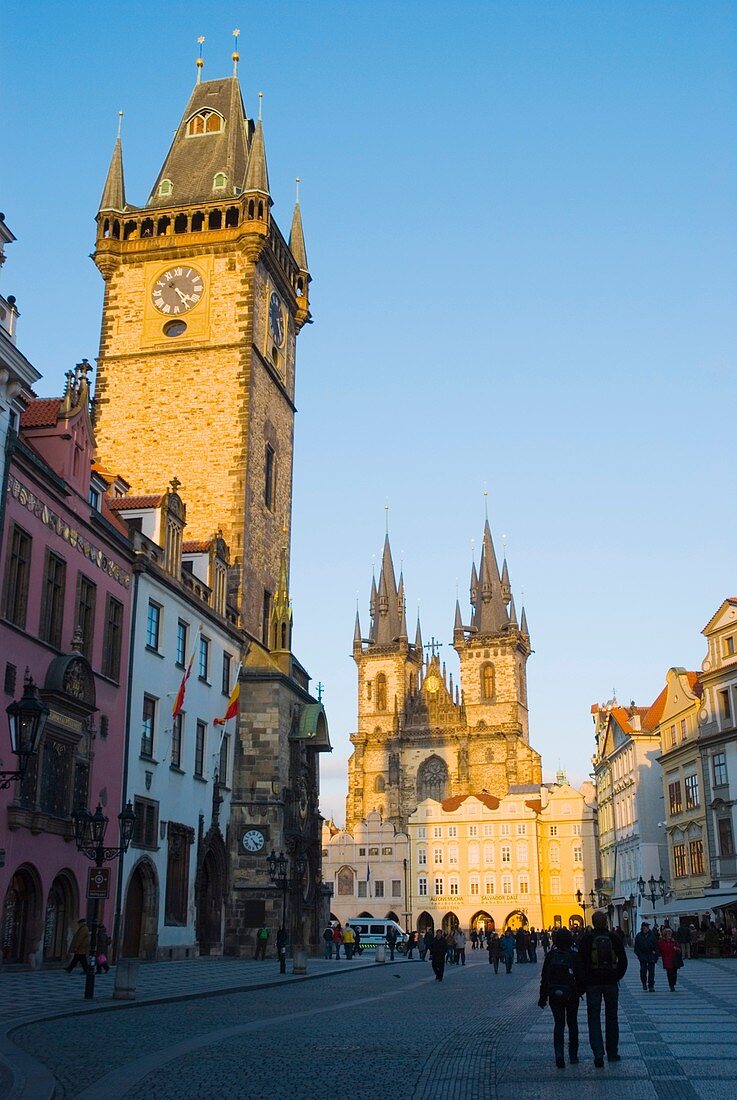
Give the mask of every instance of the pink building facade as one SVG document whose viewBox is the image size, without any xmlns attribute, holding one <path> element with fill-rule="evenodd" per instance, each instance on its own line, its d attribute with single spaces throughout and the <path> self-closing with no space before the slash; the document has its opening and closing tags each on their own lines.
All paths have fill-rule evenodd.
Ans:
<svg viewBox="0 0 737 1100">
<path fill-rule="evenodd" d="M 73 928 L 86 911 L 87 878 L 91 863 L 76 851 L 71 814 L 73 807 L 95 808 L 99 800 L 109 820 L 107 843 L 117 845 L 123 783 L 133 558 L 126 530 L 104 503 L 104 484 L 92 471 L 94 442 L 89 414 L 88 364 L 68 373 L 64 398 L 29 400 L 9 458 L 4 486 L 5 506 L 0 548 L 0 678 L 4 708 L 21 697 L 26 672 L 32 677 L 50 711 L 41 744 L 23 779 L 0 793 L 0 933 L 3 965 L 59 965 L 64 959 Z M 110 868 L 110 897 L 101 904 L 101 919 L 111 932 L 116 903 L 117 867 Z M 0 757 L 6 770 L 14 768 L 6 727 L 0 734 Z"/>
</svg>

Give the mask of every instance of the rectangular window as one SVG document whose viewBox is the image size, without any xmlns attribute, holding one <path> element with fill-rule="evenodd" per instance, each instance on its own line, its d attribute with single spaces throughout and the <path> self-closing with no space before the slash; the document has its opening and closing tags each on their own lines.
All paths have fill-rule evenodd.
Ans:
<svg viewBox="0 0 737 1100">
<path fill-rule="evenodd" d="M 735 638 L 732 634 L 724 639 L 724 656 L 733 656 L 735 653 Z"/>
<path fill-rule="evenodd" d="M 480 884 L 478 879 L 471 879 L 469 884 L 470 888 L 470 895 L 478 895 L 480 891 Z"/>
<path fill-rule="evenodd" d="M 199 643 L 198 673 L 200 681 L 208 682 L 210 646 L 209 639 L 201 635 Z"/>
<path fill-rule="evenodd" d="M 397 898 L 401 897 L 401 880 L 392 880 L 392 897 Z"/>
<path fill-rule="evenodd" d="M 41 768 L 41 777 L 39 803 L 41 810 L 53 816 L 64 817 L 69 813 L 69 802 L 71 794 L 73 754 L 72 746 L 64 741 L 47 736 L 44 741 Z"/>
<path fill-rule="evenodd" d="M 368 850 L 369 856 L 379 856 L 379 846 L 370 846 Z"/>
<path fill-rule="evenodd" d="M 511 863 L 511 849 L 510 845 L 501 845 L 501 863 Z"/>
<path fill-rule="evenodd" d="M 92 657 L 96 595 L 96 585 L 83 574 L 79 572 L 77 584 L 76 623 L 81 629 L 82 637 L 82 651 L 85 657 L 91 661 Z"/>
<path fill-rule="evenodd" d="M 360 879 L 357 883 L 357 896 L 360 898 L 367 898 L 367 882 Z"/>
<path fill-rule="evenodd" d="M 443 849 L 437 846 L 434 850 L 434 865 L 443 865 Z"/>
<path fill-rule="evenodd" d="M 61 645 L 65 588 L 66 564 L 65 560 L 47 550 L 46 554 L 39 635 L 42 640 L 57 648 Z"/>
<path fill-rule="evenodd" d="M 520 876 L 519 881 L 519 894 L 529 894 L 529 879 L 525 876 Z"/>
<path fill-rule="evenodd" d="M 691 870 L 691 875 L 701 875 L 704 873 L 703 842 L 699 839 L 690 842 L 689 847 Z"/>
<path fill-rule="evenodd" d="M 172 730 L 171 766 L 175 768 L 181 768 L 182 739 L 184 722 L 184 712 L 180 711 L 178 715 L 173 719 Z"/>
<path fill-rule="evenodd" d="M 730 857 L 734 856 L 734 844 L 732 822 L 730 818 L 723 818 L 718 820 L 718 835 L 719 853 L 721 857 Z"/>
<path fill-rule="evenodd" d="M 147 758 L 153 758 L 154 738 L 156 715 L 156 708 L 157 702 L 155 698 L 148 695 L 144 695 L 143 703 L 142 718 L 141 755 Z"/>
<path fill-rule="evenodd" d="M 693 774 L 685 777 L 684 785 L 685 787 L 685 793 L 686 809 L 689 810 L 699 807 L 699 794 L 698 779 L 697 775 Z"/>
<path fill-rule="evenodd" d="M 225 733 L 222 738 L 220 749 L 219 762 L 219 783 L 227 787 L 228 777 L 229 735 Z"/>
<path fill-rule="evenodd" d="M 426 826 L 419 826 L 417 832 L 418 839 L 426 839 L 427 833 Z"/>
<path fill-rule="evenodd" d="M 494 865 L 494 848 L 493 844 L 485 844 L 483 848 L 483 856 L 485 864 Z"/>
<path fill-rule="evenodd" d="M 670 814 L 674 815 L 682 812 L 683 806 L 680 780 L 668 783 L 669 806 Z"/>
<path fill-rule="evenodd" d="M 384 884 L 383 880 L 376 880 L 374 883 L 374 894 L 375 898 L 384 898 Z"/>
<path fill-rule="evenodd" d="M 444 893 L 444 881 L 442 877 L 436 877 L 434 880 L 434 896 L 442 896 Z"/>
<path fill-rule="evenodd" d="M 433 826 L 433 837 L 437 839 L 443 837 L 443 830 L 441 826 Z"/>
<path fill-rule="evenodd" d="M 714 782 L 715 786 L 727 785 L 728 781 L 726 754 L 725 752 L 716 752 L 713 757 L 713 766 Z"/>
<path fill-rule="evenodd" d="M 148 648 L 159 651 L 161 616 L 161 606 L 153 601 L 149 601 L 147 615 L 146 642 Z"/>
<path fill-rule="evenodd" d="M 424 876 L 420 876 L 418 880 L 418 896 L 427 896 L 428 892 L 428 879 Z"/>
<path fill-rule="evenodd" d="M 23 529 L 15 524 L 10 540 L 10 551 L 6 570 L 3 612 L 6 619 L 15 626 L 25 629 L 32 546 L 32 539 Z"/>
<path fill-rule="evenodd" d="M 549 836 L 554 837 L 558 835 L 558 825 L 549 825 Z"/>
<path fill-rule="evenodd" d="M 527 827 L 526 823 L 517 823 L 517 836 L 527 836 Z"/>
<path fill-rule="evenodd" d="M 264 588 L 262 602 L 262 644 L 268 649 L 272 599 L 272 593 Z"/>
<path fill-rule="evenodd" d="M 583 859 L 582 846 L 576 845 L 573 849 L 573 863 L 582 863 Z"/>
<path fill-rule="evenodd" d="M 195 755 L 194 774 L 199 778 L 204 778 L 204 773 L 205 747 L 206 741 L 206 723 L 198 720 L 196 724 Z"/>
<path fill-rule="evenodd" d="M 486 878 L 484 882 L 484 893 L 488 896 L 494 895 L 495 891 L 495 887 L 494 880 L 490 878 Z"/>
<path fill-rule="evenodd" d="M 687 739 L 687 724 L 686 719 L 682 719 L 680 724 L 680 728 L 681 740 L 684 741 Z"/>
<path fill-rule="evenodd" d="M 187 648 L 189 624 L 186 621 L 179 619 L 177 624 L 176 647 L 176 663 L 178 667 L 184 668 L 186 663 L 187 658 L 186 654 Z"/>
<path fill-rule="evenodd" d="M 468 837 L 477 837 L 478 833 L 478 826 L 474 824 L 468 826 Z"/>
<path fill-rule="evenodd" d="M 449 884 L 449 891 L 450 895 L 459 895 L 459 884 L 457 880 L 452 880 Z"/>
<path fill-rule="evenodd" d="M 108 593 L 106 600 L 106 612 L 102 661 L 102 674 L 117 682 L 120 677 L 120 669 L 123 635 L 123 604 Z"/>
<path fill-rule="evenodd" d="M 685 877 L 687 873 L 686 866 L 686 847 L 684 843 L 673 845 L 674 877 Z"/>
<path fill-rule="evenodd" d="M 493 824 L 484 824 L 483 829 L 483 837 L 493 837 Z"/>
<path fill-rule="evenodd" d="M 167 855 L 167 870 L 165 904 L 165 924 L 170 925 L 187 925 L 190 846 L 192 842 L 192 829 L 184 825 L 169 822 L 167 829 L 168 846 Z"/>
<path fill-rule="evenodd" d="M 273 510 L 275 494 L 274 492 L 275 486 L 275 453 L 273 448 L 267 443 L 265 447 L 264 478 L 264 503 L 269 510 Z"/>
<path fill-rule="evenodd" d="M 552 876 L 550 880 L 551 891 L 551 895 L 561 895 L 561 881 L 560 877 L 556 876 Z"/>
<path fill-rule="evenodd" d="M 366 848 L 364 847 L 359 847 L 359 856 L 365 856 L 366 854 Z"/>
<path fill-rule="evenodd" d="M 393 846 L 382 846 L 381 852 L 383 856 L 391 856 L 393 852 Z"/>
<path fill-rule="evenodd" d="M 229 696 L 231 688 L 230 682 L 231 678 L 231 669 L 232 659 L 230 654 L 226 652 L 223 652 L 221 690 L 224 695 Z"/>
<path fill-rule="evenodd" d="M 448 838 L 457 838 L 458 834 L 458 827 L 455 825 L 449 825 L 448 828 Z"/>
<path fill-rule="evenodd" d="M 670 739 L 670 747 L 675 746 L 676 742 L 676 725 L 671 725 L 669 733 Z"/>
<path fill-rule="evenodd" d="M 418 865 L 423 866 L 427 866 L 427 851 L 424 847 L 422 848 L 418 848 L 417 852 L 418 856 Z"/>
<path fill-rule="evenodd" d="M 728 689 L 719 691 L 720 712 L 722 719 L 727 720 L 731 719 L 731 703 Z"/>
<path fill-rule="evenodd" d="M 573 824 L 572 829 L 573 835 L 578 836 L 582 836 L 582 826 L 579 824 Z"/>
<path fill-rule="evenodd" d="M 136 797 L 134 803 L 135 822 L 132 843 L 136 847 L 154 849 L 158 848 L 158 802 L 148 799 Z"/>
<path fill-rule="evenodd" d="M 502 895 L 512 895 L 512 881 L 511 876 L 505 875 L 502 880 Z"/>
</svg>

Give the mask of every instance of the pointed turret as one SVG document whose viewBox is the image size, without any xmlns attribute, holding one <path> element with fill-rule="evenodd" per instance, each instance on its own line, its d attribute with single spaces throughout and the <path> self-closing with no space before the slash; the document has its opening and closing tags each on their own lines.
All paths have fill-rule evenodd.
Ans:
<svg viewBox="0 0 737 1100">
<path fill-rule="evenodd" d="M 360 657 L 363 648 L 358 608 L 356 612 L 353 643 L 353 658 Z"/>
<path fill-rule="evenodd" d="M 461 611 L 459 600 L 457 599 L 456 601 L 454 627 L 454 645 L 462 644 L 464 639 L 463 625 Z"/>
<path fill-rule="evenodd" d="M 308 275 L 308 264 L 304 236 L 300 206 L 299 201 L 296 201 L 294 210 L 289 238 L 289 247 L 301 273 Z"/>
<path fill-rule="evenodd" d="M 475 607 L 478 597 L 478 576 L 475 562 L 473 562 L 472 567 L 470 586 L 470 602 Z"/>
<path fill-rule="evenodd" d="M 502 596 L 506 604 L 510 602 L 511 596 L 511 586 L 506 558 L 505 556 L 503 563 L 501 578 L 501 584 Z"/>
<path fill-rule="evenodd" d="M 477 598 L 475 602 L 475 612 L 472 624 L 479 635 L 487 635 L 497 633 L 507 625 L 508 620 L 496 556 L 488 520 L 485 521 L 482 550 L 478 576 Z"/>
<path fill-rule="evenodd" d="M 517 627 L 516 610 L 513 595 L 511 598 L 508 614 L 509 616 L 509 625 L 513 627 Z"/>
<path fill-rule="evenodd" d="M 408 633 L 407 626 L 403 574 L 400 573 L 400 577 L 398 589 L 398 610 L 400 618 L 399 641 L 406 646 L 408 642 Z"/>
<path fill-rule="evenodd" d="M 121 139 L 119 135 L 116 140 L 101 199 L 99 209 L 100 213 L 107 211 L 123 212 L 126 206 L 122 148 Z"/>
<path fill-rule="evenodd" d="M 271 203 L 262 121 L 259 118 L 253 135 L 243 189 L 245 194 L 253 192 L 267 197 Z"/>
<path fill-rule="evenodd" d="M 375 575 L 372 580 L 370 599 L 370 619 L 375 619 L 377 612 L 377 606 L 378 594 L 376 584 Z"/>
<path fill-rule="evenodd" d="M 396 580 L 388 534 L 385 540 L 375 606 L 376 610 L 372 621 L 371 640 L 378 645 L 393 645 L 399 640 L 402 628 L 402 622 L 400 614 L 400 595 Z"/>
<path fill-rule="evenodd" d="M 423 646 L 419 614 L 419 611 L 418 613 L 415 638 L 415 648 L 421 659 L 423 652 Z"/>
<path fill-rule="evenodd" d="M 279 576 L 276 591 L 273 598 L 270 636 L 272 650 L 279 652 L 289 652 L 291 648 L 292 620 L 292 611 L 288 583 L 287 553 L 286 546 L 283 546 L 281 551 Z"/>
<path fill-rule="evenodd" d="M 529 631 L 527 621 L 526 612 L 524 606 L 523 606 L 521 615 L 520 628 L 521 633 L 529 638 Z"/>
</svg>

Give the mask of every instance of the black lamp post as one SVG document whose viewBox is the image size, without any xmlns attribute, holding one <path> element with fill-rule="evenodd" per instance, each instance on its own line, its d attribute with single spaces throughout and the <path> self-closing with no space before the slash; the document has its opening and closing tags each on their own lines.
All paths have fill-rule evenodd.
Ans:
<svg viewBox="0 0 737 1100">
<path fill-rule="evenodd" d="M 586 923 L 586 910 L 590 907 L 584 899 L 585 896 L 579 888 L 576 892 L 577 903 L 582 908 L 583 912 L 584 926 Z M 593 890 L 591 893 L 593 894 Z"/>
<path fill-rule="evenodd" d="M 76 846 L 78 851 L 94 862 L 96 867 L 101 868 L 105 862 L 109 862 L 123 855 L 128 850 L 134 831 L 136 818 L 129 799 L 125 808 L 118 816 L 120 835 L 120 844 L 116 847 L 105 846 L 105 837 L 109 820 L 104 814 L 99 803 L 94 814 L 86 809 L 76 809 L 72 814 Z M 85 985 L 84 999 L 94 998 L 95 974 L 97 962 L 97 940 L 99 909 L 99 899 L 95 897 L 88 900 L 88 922 L 90 930 L 90 950 Z"/>
<path fill-rule="evenodd" d="M 18 759 L 18 769 L 14 771 L 0 771 L 0 790 L 9 788 L 13 782 L 23 777 L 27 769 L 29 758 L 37 752 L 50 709 L 41 700 L 32 677 L 26 669 L 23 695 L 20 701 L 13 701 L 6 709 L 9 726 L 11 750 Z"/>
<path fill-rule="evenodd" d="M 653 910 L 653 915 L 655 915 L 655 910 L 656 902 L 659 898 L 664 900 L 667 889 L 667 885 L 661 874 L 657 881 L 652 874 L 646 884 L 641 875 L 637 883 L 639 892 L 641 897 L 650 899 Z"/>
<path fill-rule="evenodd" d="M 286 908 L 287 894 L 302 887 L 307 865 L 307 856 L 299 850 L 292 858 L 292 873 L 290 874 L 289 860 L 281 850 L 278 857 L 273 848 L 266 860 L 270 880 L 276 887 L 282 891 L 282 915 L 281 928 L 283 937 L 286 937 Z M 281 974 L 286 972 L 286 938 L 282 948 L 279 944 L 279 961 Z"/>
</svg>

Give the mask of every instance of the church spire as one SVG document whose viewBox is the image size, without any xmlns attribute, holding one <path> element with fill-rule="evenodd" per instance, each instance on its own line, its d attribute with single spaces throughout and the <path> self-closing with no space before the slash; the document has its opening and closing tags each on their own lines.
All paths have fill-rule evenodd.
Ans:
<svg viewBox="0 0 737 1100">
<path fill-rule="evenodd" d="M 420 658 L 422 658 L 423 650 L 423 646 L 420 623 L 419 610 L 418 611 L 415 638 L 415 648 Z"/>
<path fill-rule="evenodd" d="M 126 206 L 121 135 L 121 127 L 123 112 L 119 111 L 119 119 L 118 132 L 99 207 L 99 212 L 108 211 L 123 212 Z"/>
<path fill-rule="evenodd" d="M 502 597 L 507 604 L 512 597 L 507 561 L 505 556 L 503 564 L 501 579 L 501 583 Z"/>
<path fill-rule="evenodd" d="M 289 247 L 301 273 L 306 275 L 309 271 L 308 266 L 299 198 L 299 189 L 297 195 L 292 220 L 289 238 Z M 296 183 L 298 188 L 301 179 L 297 178 Z"/>
<path fill-rule="evenodd" d="M 499 632 L 508 622 L 500 575 L 489 523 L 487 518 L 484 528 L 481 557 L 477 582 L 477 596 L 474 602 L 474 615 L 472 624 L 478 634 L 493 634 Z M 472 571 L 472 590 L 474 576 Z"/>
<path fill-rule="evenodd" d="M 273 600 L 271 619 L 271 648 L 276 651 L 287 652 L 291 650 L 292 619 L 291 600 L 289 594 L 287 559 L 287 549 L 285 545 L 281 548 L 279 576 Z"/>
<path fill-rule="evenodd" d="M 523 606 L 521 615 L 520 628 L 521 633 L 529 638 L 529 631 L 527 621 L 526 612 L 524 606 Z"/>
<path fill-rule="evenodd" d="M 401 572 L 398 589 L 398 609 L 400 620 L 399 641 L 406 646 L 408 641 L 408 635 L 406 615 L 405 597 L 403 576 Z"/>
<path fill-rule="evenodd" d="M 510 603 L 508 611 L 509 619 L 509 626 L 517 627 L 517 622 L 515 605 L 513 596 L 511 596 Z"/>
<path fill-rule="evenodd" d="M 360 657 L 363 648 L 358 607 L 357 607 L 355 620 L 353 644 L 353 654 L 354 658 Z"/>
<path fill-rule="evenodd" d="M 374 611 L 370 638 L 376 645 L 394 645 L 399 638 L 402 626 L 399 610 L 400 602 L 400 592 L 397 586 L 388 533 L 385 538 L 378 589 L 374 581 L 372 585 L 372 601 Z M 373 598 L 376 591 L 376 599 Z"/>
<path fill-rule="evenodd" d="M 259 117 L 252 139 L 244 185 L 244 193 L 256 192 L 269 198 L 269 205 L 271 202 L 262 121 Z"/>
</svg>

